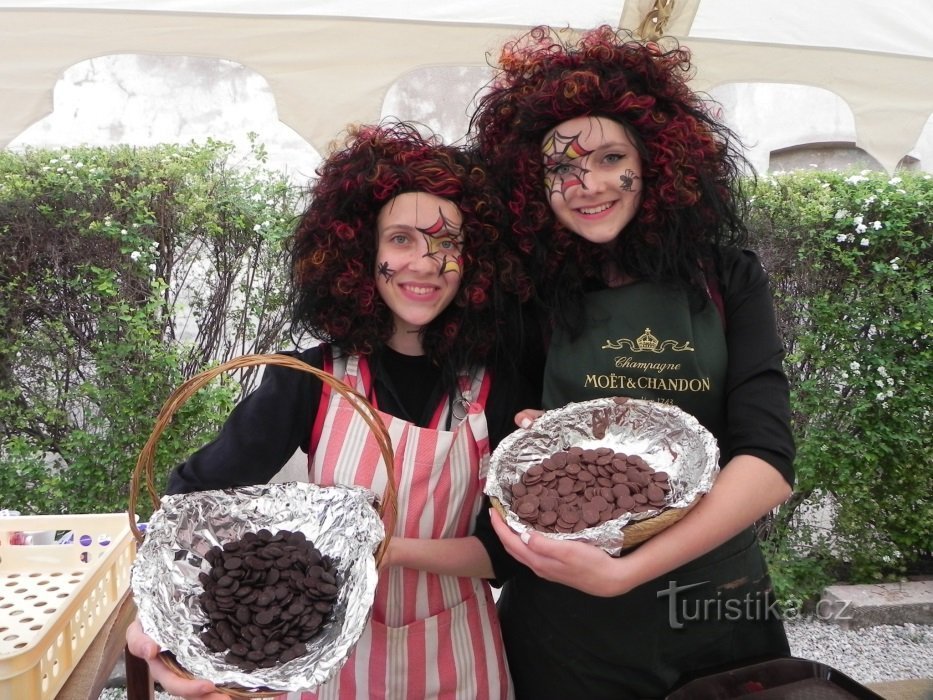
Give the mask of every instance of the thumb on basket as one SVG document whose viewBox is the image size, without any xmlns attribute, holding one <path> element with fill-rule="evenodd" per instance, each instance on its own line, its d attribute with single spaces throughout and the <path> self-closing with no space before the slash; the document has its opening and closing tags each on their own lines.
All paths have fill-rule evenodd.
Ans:
<svg viewBox="0 0 933 700">
<path fill-rule="evenodd" d="M 126 634 L 127 649 L 133 655 L 147 662 L 152 680 L 157 683 L 168 693 L 186 700 L 227 700 L 231 697 L 217 690 L 216 686 L 209 680 L 184 678 L 173 671 L 161 660 L 159 655 L 161 651 L 159 644 L 145 633 L 138 619 L 128 626 Z"/>
</svg>

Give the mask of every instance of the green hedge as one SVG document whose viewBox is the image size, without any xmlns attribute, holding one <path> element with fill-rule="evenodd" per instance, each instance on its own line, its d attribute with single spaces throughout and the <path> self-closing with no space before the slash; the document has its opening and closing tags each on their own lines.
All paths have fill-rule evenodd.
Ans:
<svg viewBox="0 0 933 700">
<path fill-rule="evenodd" d="M 827 583 L 838 580 L 869 582 L 902 575 L 928 565 L 933 545 L 931 394 L 933 390 L 933 358 L 930 347 L 933 301 L 930 288 L 933 277 L 933 180 L 929 174 L 903 173 L 895 177 L 865 170 L 861 173 L 807 172 L 763 177 L 750 190 L 753 247 L 760 251 L 773 282 L 780 326 L 788 352 L 786 366 L 792 385 L 793 420 L 798 447 L 796 491 L 792 499 L 778 511 L 767 546 L 778 588 L 805 599 Z"/>
<path fill-rule="evenodd" d="M 0 506 L 27 513 L 114 512 L 127 509 L 129 475 L 168 392 L 205 366 L 243 353 L 271 351 L 287 345 L 283 241 L 292 228 L 299 197 L 282 177 L 264 170 L 260 159 L 231 165 L 232 146 L 210 142 L 200 145 L 141 148 L 79 148 L 0 153 L 0 235 L 5 255 L 0 256 L 0 485 Z M 168 469 L 214 433 L 240 391 L 256 380 L 254 374 L 219 380 L 187 402 L 159 442 L 155 486 L 160 490 Z M 145 518 L 152 506 L 143 494 L 140 513 Z"/>
<path fill-rule="evenodd" d="M 231 167 L 229 146 L 211 141 L 203 145 L 102 149 L 86 148 L 0 153 L 0 229 L 5 251 L 0 267 L 0 507 L 45 513 L 118 511 L 126 508 L 130 473 L 167 392 L 209 364 L 250 352 L 268 352 L 287 345 L 283 240 L 292 228 L 301 197 L 280 176 L 257 165 Z M 781 332 L 786 342 L 798 452 L 796 494 L 761 527 L 779 593 L 804 599 L 834 580 L 874 581 L 903 575 L 930 562 L 933 525 L 930 419 L 933 367 L 929 339 L 933 310 L 930 212 L 933 207 L 933 180 L 926 174 L 804 172 L 764 177 L 749 183 L 750 229 L 773 282 Z M 167 470 L 213 434 L 237 397 L 256 382 L 253 374 L 203 389 L 186 404 L 160 442 L 155 487 L 160 491 Z M 149 515 L 145 496 L 139 514 Z"/>
</svg>

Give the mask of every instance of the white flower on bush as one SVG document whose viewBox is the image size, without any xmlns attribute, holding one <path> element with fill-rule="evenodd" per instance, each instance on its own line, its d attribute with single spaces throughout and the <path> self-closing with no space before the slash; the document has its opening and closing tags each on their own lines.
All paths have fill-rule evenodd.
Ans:
<svg viewBox="0 0 933 700">
<path fill-rule="evenodd" d="M 892 270 L 896 271 L 899 270 L 899 265 L 900 259 L 899 257 L 895 257 L 889 261 Z"/>
<path fill-rule="evenodd" d="M 901 183 L 902 182 L 902 178 L 901 177 L 897 177 L 895 176 L 888 180 L 888 184 L 892 185 L 896 185 Z"/>
<path fill-rule="evenodd" d="M 877 393 L 875 399 L 880 402 L 886 407 L 887 400 L 893 397 L 894 393 L 893 388 L 888 390 Z"/>
<path fill-rule="evenodd" d="M 882 377 L 886 377 L 888 376 L 888 372 L 884 366 L 878 366 L 877 369 L 878 374 L 882 376 Z"/>
<path fill-rule="evenodd" d="M 877 220 L 871 223 L 871 227 L 875 230 L 881 230 L 883 227 L 883 223 L 879 220 Z"/>
<path fill-rule="evenodd" d="M 845 243 L 848 237 L 847 234 L 841 233 L 836 235 L 836 241 L 839 243 Z"/>
<path fill-rule="evenodd" d="M 138 261 L 141 256 L 142 255 L 140 251 L 133 251 L 130 255 L 131 259 L 134 261 Z"/>
<path fill-rule="evenodd" d="M 863 237 L 860 242 L 860 246 L 863 247 L 868 247 L 870 244 L 869 238 Z"/>
<path fill-rule="evenodd" d="M 869 206 L 875 202 L 877 198 L 875 195 L 870 195 L 872 196 L 867 197 L 864 201 L 865 206 Z"/>
<path fill-rule="evenodd" d="M 835 220 L 840 220 L 849 216 L 848 210 L 842 209 L 838 209 L 834 216 Z"/>
<path fill-rule="evenodd" d="M 861 370 L 860 364 L 856 361 L 852 361 L 849 366 L 850 371 L 851 371 L 856 375 L 860 375 L 860 368 Z"/>
<path fill-rule="evenodd" d="M 124 228 L 120 230 L 121 235 L 126 236 L 128 233 L 127 229 Z"/>
<path fill-rule="evenodd" d="M 862 182 L 868 181 L 868 178 L 863 175 L 854 175 L 845 179 L 844 182 L 847 184 L 856 185 Z"/>
<path fill-rule="evenodd" d="M 253 226 L 253 230 L 254 232 L 258 232 L 261 231 L 261 225 L 257 223 Z"/>
<path fill-rule="evenodd" d="M 153 272 L 156 270 L 156 265 L 153 263 L 152 263 L 148 265 L 148 269 Z"/>
</svg>

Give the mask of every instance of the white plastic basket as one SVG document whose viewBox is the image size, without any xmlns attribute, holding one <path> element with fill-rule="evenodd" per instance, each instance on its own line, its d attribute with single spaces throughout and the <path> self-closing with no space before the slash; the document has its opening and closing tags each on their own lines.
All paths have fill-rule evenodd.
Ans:
<svg viewBox="0 0 933 700">
<path fill-rule="evenodd" d="M 130 570 L 136 551 L 127 512 L 113 514 L 81 514 L 0 518 L 0 698 L 14 700 L 53 700 L 129 587 Z M 15 545 L 10 542 L 19 540 L 18 533 L 54 531 L 53 544 Z"/>
</svg>

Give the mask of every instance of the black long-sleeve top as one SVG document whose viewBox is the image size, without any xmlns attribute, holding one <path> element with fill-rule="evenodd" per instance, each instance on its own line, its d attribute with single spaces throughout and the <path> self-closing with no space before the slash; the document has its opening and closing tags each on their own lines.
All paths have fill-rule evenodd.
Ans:
<svg viewBox="0 0 933 700">
<path fill-rule="evenodd" d="M 299 448 L 307 453 L 322 391 L 322 381 L 312 374 L 274 365 L 267 365 L 259 387 L 241 400 L 233 410 L 216 438 L 193 454 L 170 474 L 167 490 L 170 494 L 259 484 L 268 482 Z M 440 370 L 426 358 L 403 355 L 387 347 L 370 360 L 375 397 L 380 410 L 423 427 L 427 426 L 442 396 Z M 504 437 L 515 429 L 514 416 L 518 410 L 539 405 L 536 392 L 529 384 L 520 381 L 498 382 L 494 372 L 485 410 L 492 448 Z M 285 352 L 317 368 L 322 368 L 322 345 L 299 352 Z"/>
<path fill-rule="evenodd" d="M 717 280 L 725 311 L 722 317 L 728 352 L 726 382 L 725 429 L 716 435 L 724 464 L 737 455 L 747 454 L 761 458 L 772 466 L 793 486 L 795 446 L 790 424 L 788 380 L 783 369 L 784 347 L 777 330 L 774 308 L 767 275 L 753 251 L 729 249 L 723 251 L 723 269 Z M 505 553 L 488 520 L 477 524 L 476 534 L 491 557 L 497 581 L 504 582 L 523 567 Z"/>
</svg>

